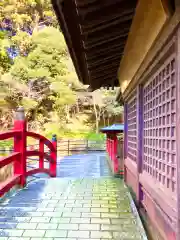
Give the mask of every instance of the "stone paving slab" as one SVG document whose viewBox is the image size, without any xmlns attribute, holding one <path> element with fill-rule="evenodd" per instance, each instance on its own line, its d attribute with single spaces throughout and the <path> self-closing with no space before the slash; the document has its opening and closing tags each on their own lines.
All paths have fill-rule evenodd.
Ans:
<svg viewBox="0 0 180 240">
<path fill-rule="evenodd" d="M 97 152 L 93 153 L 85 154 L 68 156 L 62 157 L 64 158 L 59 158 L 57 164 L 57 177 L 64 178 L 68 178 L 66 177 L 72 178 L 76 178 L 93 177 L 91 178 L 106 177 L 111 176 L 111 171 L 108 164 L 106 157 L 106 153 L 104 152 Z M 48 178 L 48 176 L 47 175 L 42 173 L 43 174 L 37 174 L 33 177 L 29 177 L 29 179 L 35 179 L 35 177 L 42 178 Z M 37 168 L 38 166 L 38 160 L 35 165 L 31 165 L 32 168 Z M 44 167 L 48 168 L 48 163 L 46 163 Z"/>
<path fill-rule="evenodd" d="M 137 224 L 136 217 L 132 214 L 129 199 L 127 194 L 127 190 L 120 179 L 107 178 L 97 178 L 67 179 L 63 178 L 49 179 L 43 179 L 29 183 L 26 189 L 20 191 L 8 201 L 0 204 L 0 240 L 42 240 L 62 240 L 99 239 L 116 239 L 127 240 L 134 239 L 138 240 L 143 239 Z"/>
<path fill-rule="evenodd" d="M 79 240 L 88 239 L 97 240 L 103 240 L 114 239 L 129 240 L 134 239 L 138 240 L 143 239 L 142 232 L 138 224 L 138 220 L 132 210 L 133 209 L 128 196 L 128 192 L 123 183 L 120 179 L 115 179 L 111 177 L 111 173 L 104 153 L 90 153 L 92 154 L 77 155 L 66 157 L 58 161 L 57 172 L 57 178 L 54 179 L 46 177 L 45 179 L 43 174 L 36 175 L 37 178 L 31 178 L 26 188 L 17 192 L 14 196 L 0 203 L 0 240 Z"/>
</svg>

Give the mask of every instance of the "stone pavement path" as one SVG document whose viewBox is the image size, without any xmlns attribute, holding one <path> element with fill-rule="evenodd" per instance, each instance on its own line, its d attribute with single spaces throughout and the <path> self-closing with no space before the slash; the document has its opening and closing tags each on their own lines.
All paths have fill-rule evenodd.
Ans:
<svg viewBox="0 0 180 240">
<path fill-rule="evenodd" d="M 72 240 L 91 239 L 98 240 L 112 239 L 129 240 L 134 239 L 138 240 L 143 239 L 138 226 L 136 217 L 132 214 L 129 200 L 127 190 L 124 186 L 121 180 L 108 177 L 96 177 L 87 178 L 60 178 L 38 179 L 29 183 L 26 188 L 17 192 L 16 195 L 3 203 L 0 203 L 0 240 L 49 240 Z"/>
<path fill-rule="evenodd" d="M 93 177 L 98 177 L 111 176 L 111 173 L 106 158 L 106 154 L 102 152 L 98 153 L 96 151 L 96 153 L 67 156 L 61 159 L 58 159 L 57 168 L 57 177 L 64 178 L 69 177 L 74 178 Z M 39 174 L 36 176 L 40 177 L 47 178 L 49 177 L 45 174 Z M 32 167 L 37 168 L 38 166 L 38 162 Z M 48 162 L 45 167 L 48 168 Z"/>
</svg>

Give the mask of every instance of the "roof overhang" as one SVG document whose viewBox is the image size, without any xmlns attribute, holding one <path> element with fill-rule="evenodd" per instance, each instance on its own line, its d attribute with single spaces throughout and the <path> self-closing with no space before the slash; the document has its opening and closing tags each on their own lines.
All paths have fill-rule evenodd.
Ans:
<svg viewBox="0 0 180 240">
<path fill-rule="evenodd" d="M 122 133 L 124 132 L 124 124 L 113 124 L 113 125 L 105 127 L 100 129 L 100 132 L 108 134 L 113 134 L 111 133 L 115 134 Z"/>
<path fill-rule="evenodd" d="M 57 16 L 60 26 L 62 30 L 79 79 L 82 83 L 90 85 L 93 90 L 105 86 L 118 86 L 119 84 L 117 77 L 117 72 L 124 50 L 138 0 L 102 0 L 104 1 L 96 0 L 52 0 L 53 6 Z"/>
</svg>

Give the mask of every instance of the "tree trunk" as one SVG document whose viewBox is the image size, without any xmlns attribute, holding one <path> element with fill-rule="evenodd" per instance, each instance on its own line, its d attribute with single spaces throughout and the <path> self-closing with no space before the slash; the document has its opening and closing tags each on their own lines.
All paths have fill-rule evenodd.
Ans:
<svg viewBox="0 0 180 240">
<path fill-rule="evenodd" d="M 70 106 L 66 105 L 66 122 L 68 123 L 70 118 L 69 113 L 69 107 Z"/>
<path fill-rule="evenodd" d="M 93 97 L 93 104 L 94 110 L 96 121 L 96 133 L 98 133 L 99 127 L 99 122 L 97 110 L 95 102 Z"/>
</svg>

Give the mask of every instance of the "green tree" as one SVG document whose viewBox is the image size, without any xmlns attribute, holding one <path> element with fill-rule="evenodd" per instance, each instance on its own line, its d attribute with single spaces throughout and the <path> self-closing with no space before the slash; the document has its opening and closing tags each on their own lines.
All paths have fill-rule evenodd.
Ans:
<svg viewBox="0 0 180 240">
<path fill-rule="evenodd" d="M 8 55 L 7 50 L 7 49 L 10 45 L 9 41 L 7 37 L 7 33 L 5 31 L 1 31 L 0 34 L 0 72 L 1 74 L 8 71 L 9 70 L 11 65 L 11 61 Z"/>
<path fill-rule="evenodd" d="M 29 118 L 34 121 L 37 116 L 37 113 L 42 113 L 48 117 L 43 119 L 46 121 L 49 117 L 48 112 L 51 111 L 56 111 L 61 118 L 61 122 L 68 121 L 69 115 L 69 110 L 71 105 L 75 103 L 76 99 L 75 93 L 73 91 L 70 86 L 70 80 L 69 80 L 72 75 L 67 66 L 68 57 L 69 58 L 63 35 L 59 30 L 53 27 L 47 27 L 40 30 L 35 31 L 29 39 L 28 42 L 29 48 L 27 57 L 22 55 L 15 59 L 14 65 L 12 67 L 10 73 L 14 80 L 20 83 L 28 84 L 29 90 L 29 95 L 24 97 L 22 102 L 23 106 L 26 103 L 25 107 L 29 106 L 34 106 L 36 110 L 32 111 L 32 107 L 29 110 Z M 36 104 L 31 104 L 32 101 L 36 101 Z M 30 104 L 27 103 L 30 101 Z M 29 100 L 31 97 L 31 101 Z"/>
</svg>

